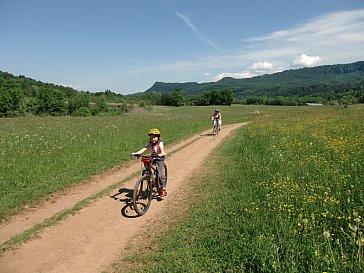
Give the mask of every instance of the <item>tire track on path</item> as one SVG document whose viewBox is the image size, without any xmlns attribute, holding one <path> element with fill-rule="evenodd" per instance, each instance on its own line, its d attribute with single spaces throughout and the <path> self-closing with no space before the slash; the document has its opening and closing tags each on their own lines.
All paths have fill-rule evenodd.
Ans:
<svg viewBox="0 0 364 273">
<path fill-rule="evenodd" d="M 86 182 L 69 188 L 59 193 L 51 194 L 47 199 L 43 199 L 35 208 L 27 207 L 20 213 L 12 217 L 5 222 L 0 224 L 0 245 L 15 236 L 50 218 L 56 214 L 73 207 L 78 203 L 112 185 L 126 179 L 136 173 L 140 170 L 140 165 L 139 161 L 129 161 L 118 167 L 113 168 L 91 178 Z M 182 147 L 186 146 L 200 138 L 200 134 L 197 134 L 168 148 L 169 153 L 173 153 Z"/>
<path fill-rule="evenodd" d="M 173 147 L 166 149 L 168 154 L 166 160 L 168 167 L 168 195 L 161 203 L 154 199 L 149 210 L 143 217 L 136 217 L 129 205 L 131 193 L 136 179 L 127 180 L 120 189 L 116 189 L 94 201 L 86 207 L 53 226 L 47 228 L 40 232 L 38 238 L 28 241 L 17 248 L 8 250 L 0 256 L 0 272 L 14 273 L 23 272 L 38 273 L 45 272 L 49 273 L 62 272 L 100 272 L 111 264 L 128 245 L 128 243 L 152 221 L 162 216 L 168 205 L 172 203 L 173 197 L 183 191 L 183 182 L 189 179 L 190 175 L 199 168 L 217 145 L 235 129 L 246 123 L 225 125 L 220 134 L 215 137 L 210 135 L 211 130 L 205 131 L 202 135 L 197 135 Z M 140 170 L 140 163 L 138 162 L 120 169 L 110 175 L 103 174 L 90 185 L 81 185 L 56 201 L 64 207 L 69 203 L 91 194 L 87 189 L 92 188 L 96 192 L 127 177 Z M 51 215 L 51 208 L 44 207 L 38 212 L 33 210 L 34 219 L 40 218 L 42 209 Z M 0 230 L 1 235 L 4 229 L 5 224 Z M 15 217 L 12 223 L 19 221 Z M 52 206 L 51 202 L 46 205 Z"/>
</svg>

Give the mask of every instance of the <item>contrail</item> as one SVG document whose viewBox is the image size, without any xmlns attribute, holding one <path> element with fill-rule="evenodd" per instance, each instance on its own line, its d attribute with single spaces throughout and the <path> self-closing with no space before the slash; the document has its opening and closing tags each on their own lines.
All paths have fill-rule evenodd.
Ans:
<svg viewBox="0 0 364 273">
<path fill-rule="evenodd" d="M 191 22 L 190 18 L 178 12 L 176 12 L 176 15 L 183 20 L 196 36 L 216 49 L 222 52 L 223 50 L 218 47 L 217 45 L 201 34 L 194 24 Z"/>
</svg>

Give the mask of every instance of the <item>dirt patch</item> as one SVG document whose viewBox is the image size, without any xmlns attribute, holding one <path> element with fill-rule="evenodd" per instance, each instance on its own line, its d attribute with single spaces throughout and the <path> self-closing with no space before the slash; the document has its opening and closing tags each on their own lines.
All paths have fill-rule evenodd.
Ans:
<svg viewBox="0 0 364 273">
<path fill-rule="evenodd" d="M 199 198 L 201 194 L 195 191 L 196 187 L 196 184 L 208 174 L 209 177 L 214 176 L 214 172 L 216 172 L 216 168 L 205 162 L 201 169 L 197 170 L 191 174 L 190 178 L 185 181 L 180 191 L 174 195 L 165 211 L 163 216 L 157 219 L 153 219 L 143 231 L 138 234 L 137 238 L 133 239 L 114 262 L 109 267 L 104 269 L 103 271 L 109 273 L 134 272 L 138 269 L 144 270 L 145 267 L 157 262 L 152 259 L 145 258 L 154 252 L 159 250 L 159 241 L 163 239 L 163 235 L 166 231 L 179 225 L 187 213 L 190 213 L 194 203 L 198 202 Z M 147 259 L 148 264 L 144 264 Z"/>
<path fill-rule="evenodd" d="M 133 242 L 134 237 L 147 229 L 151 222 L 164 217 L 174 217 L 169 207 L 173 204 L 173 200 L 177 199 L 184 194 L 186 181 L 190 180 L 192 174 L 198 172 L 211 151 L 233 130 L 244 124 L 225 125 L 220 134 L 214 137 L 210 135 L 210 130 L 195 136 L 172 147 L 167 147 L 167 154 L 166 163 L 169 169 L 168 184 L 168 196 L 162 201 L 153 200 L 150 210 L 142 217 L 137 217 L 129 204 L 135 179 L 127 180 L 120 189 L 116 189 L 94 201 L 86 207 L 55 225 L 47 228 L 38 234 L 37 238 L 23 244 L 15 249 L 11 249 L 2 254 L 0 258 L 0 272 L 101 272 L 120 259 L 120 253 L 124 253 L 128 245 Z M 90 181 L 68 190 L 53 200 L 49 201 L 43 201 L 37 208 L 29 209 L 21 214 L 11 218 L 8 222 L 1 225 L 0 230 L 0 239 L 3 241 L 27 229 L 60 211 L 67 208 L 113 184 L 119 182 L 137 172 L 141 163 L 137 162 L 105 173 Z"/>
</svg>

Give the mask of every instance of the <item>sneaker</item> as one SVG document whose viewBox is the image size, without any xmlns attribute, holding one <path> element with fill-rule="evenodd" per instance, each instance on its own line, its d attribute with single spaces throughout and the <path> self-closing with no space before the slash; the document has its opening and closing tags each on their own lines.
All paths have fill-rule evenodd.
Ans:
<svg viewBox="0 0 364 273">
<path fill-rule="evenodd" d="M 163 187 L 160 192 L 160 197 L 165 197 L 167 194 L 166 188 L 164 187 Z"/>
</svg>

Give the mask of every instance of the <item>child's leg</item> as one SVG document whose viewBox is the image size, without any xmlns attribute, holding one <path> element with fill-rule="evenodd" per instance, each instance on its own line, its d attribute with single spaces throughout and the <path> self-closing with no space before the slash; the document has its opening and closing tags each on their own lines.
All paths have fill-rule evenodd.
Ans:
<svg viewBox="0 0 364 273">
<path fill-rule="evenodd" d="M 159 157 L 156 161 L 156 163 L 158 171 L 158 184 L 160 190 L 162 188 L 165 187 L 164 182 L 164 159 L 160 158 Z"/>
</svg>

